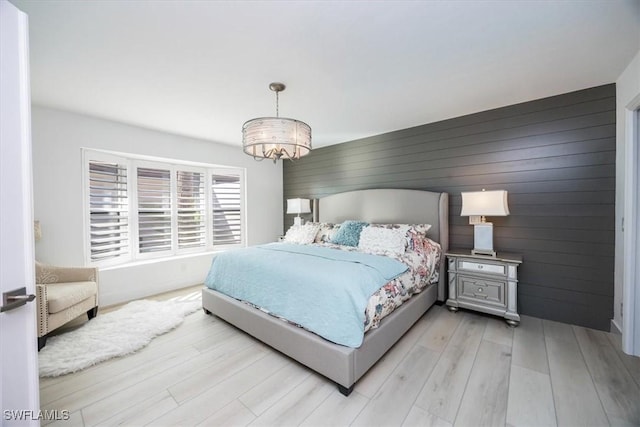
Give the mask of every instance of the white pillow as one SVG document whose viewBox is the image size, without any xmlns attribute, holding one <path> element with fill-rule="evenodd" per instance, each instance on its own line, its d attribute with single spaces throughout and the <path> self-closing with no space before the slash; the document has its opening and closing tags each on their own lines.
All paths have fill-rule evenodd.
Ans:
<svg viewBox="0 0 640 427">
<path fill-rule="evenodd" d="M 431 226 L 430 224 L 370 224 L 371 227 L 383 228 L 396 230 L 404 234 L 406 241 L 405 246 L 405 250 L 413 250 L 417 247 L 420 247 L 422 240 L 426 237 L 426 233 L 430 230 Z"/>
<path fill-rule="evenodd" d="M 396 229 L 366 226 L 361 232 L 358 247 L 361 251 L 377 254 L 383 254 L 387 252 L 394 254 L 401 255 L 405 253 L 406 243 L 405 235 L 408 228 L 394 228 Z"/>
<path fill-rule="evenodd" d="M 290 227 L 286 234 L 285 233 L 284 242 L 290 243 L 303 244 L 309 244 L 314 242 L 316 235 L 320 228 L 320 224 L 308 223 L 301 226 L 294 225 Z"/>
</svg>

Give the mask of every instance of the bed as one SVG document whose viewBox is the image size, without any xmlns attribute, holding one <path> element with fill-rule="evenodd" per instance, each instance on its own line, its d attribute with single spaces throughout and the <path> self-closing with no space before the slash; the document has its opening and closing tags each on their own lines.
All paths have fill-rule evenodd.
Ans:
<svg viewBox="0 0 640 427">
<path fill-rule="evenodd" d="M 445 300 L 446 279 L 444 254 L 448 249 L 448 194 L 416 190 L 394 189 L 369 189 L 335 194 L 317 200 L 314 204 L 314 220 L 325 223 L 336 223 L 356 219 L 378 224 L 431 224 L 426 236 L 440 245 L 442 251 L 438 281 L 428 285 L 419 293 L 413 296 L 381 321 L 378 327 L 367 331 L 360 346 L 355 348 L 333 343 L 307 330 L 291 324 L 243 302 L 212 289 L 204 288 L 202 292 L 203 309 L 208 314 L 213 314 L 335 382 L 342 394 L 348 396 L 357 382 L 404 334 L 435 302 Z"/>
</svg>

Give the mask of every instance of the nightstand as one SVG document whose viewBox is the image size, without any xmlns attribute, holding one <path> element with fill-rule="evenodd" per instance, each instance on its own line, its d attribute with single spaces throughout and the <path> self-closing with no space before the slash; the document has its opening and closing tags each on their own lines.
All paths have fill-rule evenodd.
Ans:
<svg viewBox="0 0 640 427">
<path fill-rule="evenodd" d="M 448 284 L 449 294 L 446 304 L 451 311 L 457 311 L 460 307 L 479 311 L 504 317 L 509 325 L 517 326 L 521 320 L 517 310 L 517 268 L 522 262 L 522 256 L 516 254 L 498 253 L 496 257 L 477 255 L 472 255 L 470 250 L 451 250 L 446 253 L 448 261 Z"/>
</svg>

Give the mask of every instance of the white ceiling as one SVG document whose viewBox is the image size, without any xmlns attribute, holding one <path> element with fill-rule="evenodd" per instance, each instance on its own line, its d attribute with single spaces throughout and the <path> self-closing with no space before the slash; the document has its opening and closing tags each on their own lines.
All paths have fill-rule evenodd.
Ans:
<svg viewBox="0 0 640 427">
<path fill-rule="evenodd" d="M 241 126 L 248 118 L 275 115 L 275 96 L 268 88 L 269 82 L 283 81 L 288 89 L 280 95 L 280 115 L 306 121 L 312 128 L 315 148 L 562 93 L 614 82 L 640 48 L 640 0 L 568 1 L 216 1 L 71 1 L 11 0 L 29 15 L 30 29 L 32 95 L 34 103 L 222 143 L 241 144 Z"/>
</svg>

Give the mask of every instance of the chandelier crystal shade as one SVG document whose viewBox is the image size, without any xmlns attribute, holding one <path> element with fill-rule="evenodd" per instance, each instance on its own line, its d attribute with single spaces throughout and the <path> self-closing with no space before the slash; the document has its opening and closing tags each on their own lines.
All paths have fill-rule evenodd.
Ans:
<svg viewBox="0 0 640 427">
<path fill-rule="evenodd" d="M 278 93 L 285 89 L 285 85 L 281 83 L 271 83 L 269 88 L 276 93 L 276 117 L 268 117 L 256 118 L 245 122 L 242 129 L 243 137 L 243 149 L 246 154 L 253 156 L 256 160 L 271 159 L 275 162 L 279 159 L 297 159 L 308 154 L 311 149 L 311 129 L 309 125 L 301 121 L 288 118 L 279 117 Z"/>
</svg>

